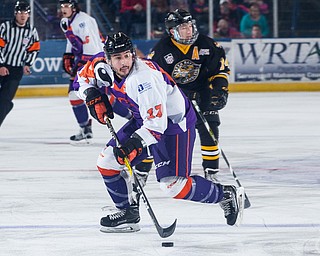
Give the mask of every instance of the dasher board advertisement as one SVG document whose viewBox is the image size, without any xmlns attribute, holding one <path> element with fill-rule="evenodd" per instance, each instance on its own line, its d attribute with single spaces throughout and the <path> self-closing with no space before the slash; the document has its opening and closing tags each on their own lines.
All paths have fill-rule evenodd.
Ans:
<svg viewBox="0 0 320 256">
<path fill-rule="evenodd" d="M 296 39 L 248 39 L 232 40 L 232 44 L 231 48 L 232 52 L 234 79 L 235 82 L 257 81 L 320 81 L 320 52 L 319 39 L 313 38 L 298 38 Z"/>
</svg>

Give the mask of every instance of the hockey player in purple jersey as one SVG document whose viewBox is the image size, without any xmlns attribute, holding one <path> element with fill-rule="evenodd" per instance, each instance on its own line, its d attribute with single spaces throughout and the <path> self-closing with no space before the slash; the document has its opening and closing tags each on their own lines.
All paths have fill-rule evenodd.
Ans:
<svg viewBox="0 0 320 256">
<path fill-rule="evenodd" d="M 99 87 L 108 86 L 110 91 L 117 99 L 121 103 L 131 111 L 134 116 L 116 133 L 122 146 L 117 148 L 114 139 L 110 140 L 100 154 L 97 161 L 97 167 L 101 174 L 108 192 L 118 211 L 101 218 L 101 231 L 108 232 L 132 232 L 140 229 L 138 224 L 140 220 L 138 198 L 132 193 L 133 187 L 130 176 L 125 170 L 124 159 L 128 158 L 133 166 L 149 155 L 153 156 L 156 169 L 156 177 L 161 189 L 170 197 L 202 203 L 214 204 L 219 203 L 223 210 L 228 225 L 234 225 L 240 222 L 243 208 L 243 188 L 237 189 L 233 186 L 220 184 L 191 173 L 192 155 L 196 133 L 195 129 L 196 117 L 192 104 L 180 90 L 171 77 L 158 66 L 154 61 L 137 59 L 132 42 L 124 33 L 118 32 L 107 37 L 104 48 L 104 53 L 99 54 L 78 71 L 77 82 L 79 84 L 78 95 L 86 101 L 92 116 L 102 124 L 106 124 L 105 118 L 114 118 L 113 110 L 107 97 L 99 91 Z"/>
<path fill-rule="evenodd" d="M 207 36 L 198 33 L 196 23 L 189 12 L 181 9 L 176 10 L 168 13 L 165 19 L 165 24 L 168 35 L 159 41 L 154 47 L 148 57 L 158 63 L 164 70 L 170 74 L 177 84 L 188 97 L 190 100 L 195 99 L 215 136 L 217 141 L 219 137 L 219 130 L 220 120 L 218 111 L 226 106 L 228 95 L 228 86 L 229 68 L 224 49 L 216 42 Z M 196 126 L 200 138 L 202 158 L 202 164 L 205 175 L 208 179 L 217 180 L 217 174 L 219 170 L 219 156 L 220 152 L 218 147 L 207 130 L 199 116 Z"/>
<path fill-rule="evenodd" d="M 78 0 L 59 0 L 60 8 L 62 16 L 63 16 L 60 22 L 60 26 L 67 40 L 66 50 L 63 56 L 63 68 L 70 76 L 68 94 L 70 103 L 75 116 L 80 128 L 80 132 L 70 137 L 71 143 L 82 141 L 88 142 L 93 137 L 91 120 L 89 117 L 87 108 L 83 100 L 77 97 L 78 96 L 74 93 L 73 84 L 74 78 L 79 67 L 83 66 L 84 63 L 94 55 L 102 51 L 104 39 L 100 33 L 95 19 L 84 12 L 80 11 Z"/>
</svg>

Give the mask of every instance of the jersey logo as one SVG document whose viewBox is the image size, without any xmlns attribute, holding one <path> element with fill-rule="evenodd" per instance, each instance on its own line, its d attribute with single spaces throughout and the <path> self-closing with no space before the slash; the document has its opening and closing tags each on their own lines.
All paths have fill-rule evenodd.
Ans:
<svg viewBox="0 0 320 256">
<path fill-rule="evenodd" d="M 160 162 L 154 166 L 157 168 L 162 167 L 170 164 L 170 160 L 166 161 Z"/>
<path fill-rule="evenodd" d="M 28 44 L 30 40 L 31 39 L 27 36 L 26 35 L 23 39 L 23 46 L 29 45 Z"/>
<path fill-rule="evenodd" d="M 191 61 L 191 60 L 186 59 L 177 63 L 174 67 L 172 74 L 172 76 L 176 82 L 177 83 L 182 84 L 186 84 L 192 82 L 196 80 L 200 72 L 200 70 L 201 64 L 197 64 Z"/>
<path fill-rule="evenodd" d="M 139 84 L 138 87 L 138 92 L 140 92 L 144 90 L 144 88 L 142 84 Z"/>
<path fill-rule="evenodd" d="M 151 87 L 151 83 L 147 82 L 146 82 L 142 84 L 139 84 L 138 87 L 138 92 L 141 93 L 150 89 L 151 89 L 152 85 Z"/>
<path fill-rule="evenodd" d="M 210 53 L 209 49 L 200 49 L 199 54 L 200 55 L 210 55 Z"/>
<path fill-rule="evenodd" d="M 194 60 L 199 60 L 200 58 L 199 57 L 199 53 L 198 48 L 196 45 L 193 50 L 192 57 L 191 59 Z"/>
<path fill-rule="evenodd" d="M 172 64 L 174 62 L 174 58 L 172 54 L 170 53 L 166 55 L 165 54 L 164 58 L 167 64 Z"/>
</svg>

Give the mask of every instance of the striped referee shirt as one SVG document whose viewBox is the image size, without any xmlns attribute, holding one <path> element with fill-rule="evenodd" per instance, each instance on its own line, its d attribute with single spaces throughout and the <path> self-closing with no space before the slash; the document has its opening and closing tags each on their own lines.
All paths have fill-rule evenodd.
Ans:
<svg viewBox="0 0 320 256">
<path fill-rule="evenodd" d="M 14 20 L 13 20 L 4 22 L 0 26 L 0 67 L 6 65 L 15 67 L 30 66 L 34 63 L 38 54 L 40 49 L 40 45 L 38 33 L 35 27 L 31 27 L 28 21 L 24 27 L 18 27 Z"/>
</svg>

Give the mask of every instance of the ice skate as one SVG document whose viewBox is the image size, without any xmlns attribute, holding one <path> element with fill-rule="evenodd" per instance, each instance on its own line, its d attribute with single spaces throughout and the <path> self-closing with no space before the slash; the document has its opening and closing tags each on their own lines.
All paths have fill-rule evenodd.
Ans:
<svg viewBox="0 0 320 256">
<path fill-rule="evenodd" d="M 220 183 L 218 176 L 219 170 L 219 169 L 206 168 L 204 171 L 205 177 L 206 179 L 211 181 L 215 183 Z"/>
<path fill-rule="evenodd" d="M 93 136 L 92 131 L 92 121 L 90 118 L 88 123 L 85 127 L 81 127 L 79 133 L 71 136 L 70 139 L 72 144 L 78 144 L 83 143 L 83 142 L 87 144 L 91 144 Z"/>
<path fill-rule="evenodd" d="M 227 221 L 227 224 L 232 226 L 234 225 L 239 226 L 241 223 L 243 214 L 244 204 L 244 189 L 243 187 L 237 188 L 235 186 L 229 185 L 224 185 L 223 188 L 224 194 L 223 198 L 219 203 L 221 207 L 224 211 L 224 215 Z"/>
<path fill-rule="evenodd" d="M 139 207 L 138 205 L 134 204 L 135 205 L 131 205 L 129 208 L 123 209 L 122 209 L 114 213 L 110 214 L 105 217 L 101 218 L 100 225 L 101 223 L 101 227 L 100 231 L 102 232 L 109 233 L 123 233 L 136 232 L 140 230 L 140 228 L 138 223 L 140 222 Z"/>
</svg>

